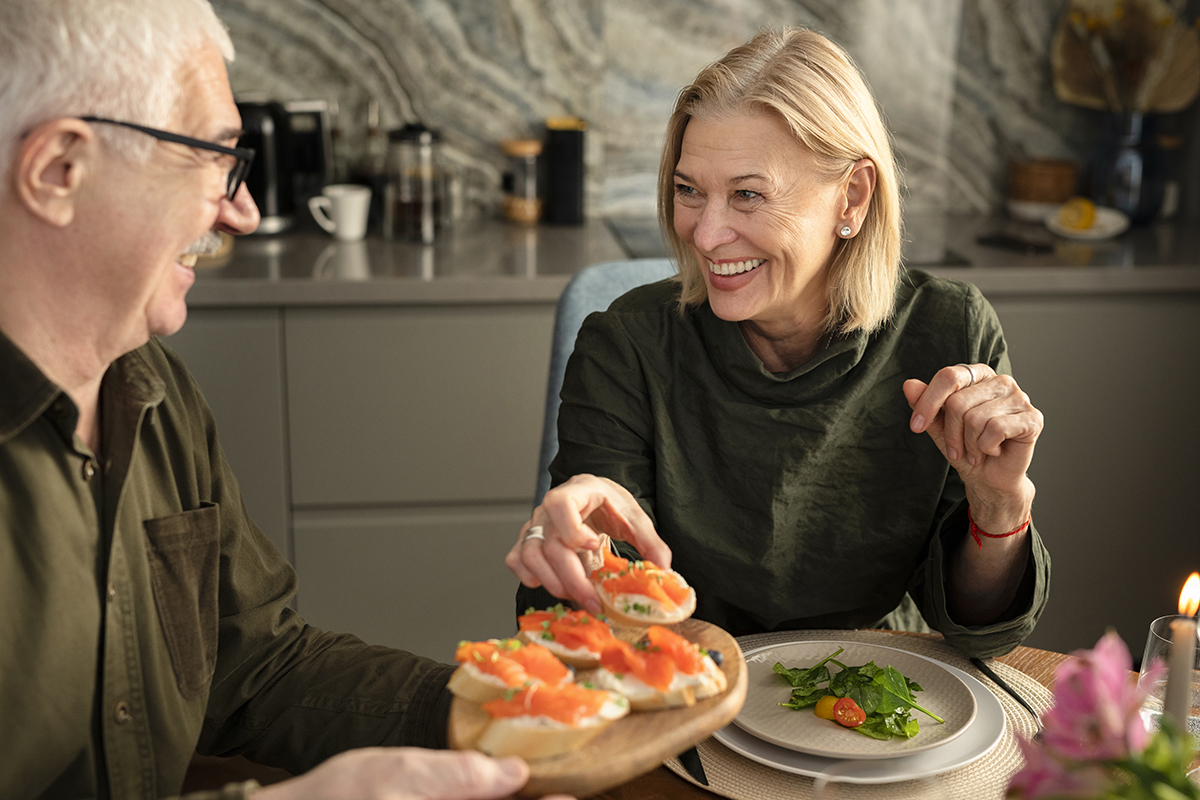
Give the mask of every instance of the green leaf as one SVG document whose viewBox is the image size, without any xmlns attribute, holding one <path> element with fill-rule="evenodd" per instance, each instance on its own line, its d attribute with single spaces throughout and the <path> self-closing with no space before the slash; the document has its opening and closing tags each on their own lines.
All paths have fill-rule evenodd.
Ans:
<svg viewBox="0 0 1200 800">
<path fill-rule="evenodd" d="M 794 691 L 789 703 L 781 703 L 780 705 L 787 708 L 796 709 L 803 709 L 815 706 L 820 699 L 830 693 L 824 689 L 819 688 L 814 690 L 811 694 L 798 694 L 798 690 Z"/>
<path fill-rule="evenodd" d="M 773 671 L 780 675 L 794 687 L 810 686 L 828 681 L 830 676 L 826 664 L 843 652 L 845 648 L 840 648 L 811 667 L 807 668 L 787 668 L 778 661 L 773 667 Z"/>
<path fill-rule="evenodd" d="M 852 729 L 868 737 L 884 740 L 894 737 L 911 738 L 919 733 L 919 723 L 911 716 L 912 709 L 919 709 L 941 723 L 941 718 L 916 703 L 913 693 L 922 691 L 919 683 L 909 680 L 892 666 L 879 667 L 874 661 L 858 666 L 849 666 L 835 660 L 844 650 L 840 648 L 809 668 L 788 668 L 777 662 L 772 669 L 793 686 L 789 702 L 779 704 L 783 707 L 798 710 L 813 707 L 823 696 L 850 697 L 868 715 L 863 724 Z M 839 666 L 840 671 L 831 675 L 828 664 Z"/>
<path fill-rule="evenodd" d="M 874 739 L 883 740 L 888 740 L 892 738 L 893 732 L 888 726 L 886 717 L 869 717 L 863 724 L 851 730 Z"/>
<path fill-rule="evenodd" d="M 889 665 L 878 673 L 875 678 L 875 683 L 883 689 L 899 698 L 905 704 L 925 713 L 940 723 L 945 723 L 942 718 L 917 704 L 911 692 L 908 680 L 897 670 Z"/>
</svg>

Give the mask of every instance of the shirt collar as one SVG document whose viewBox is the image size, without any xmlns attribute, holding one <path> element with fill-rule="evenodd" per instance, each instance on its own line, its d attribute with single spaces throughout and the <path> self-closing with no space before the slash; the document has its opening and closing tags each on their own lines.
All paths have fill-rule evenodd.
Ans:
<svg viewBox="0 0 1200 800">
<path fill-rule="evenodd" d="M 13 438 L 49 409 L 53 412 L 55 426 L 60 428 L 69 443 L 78 418 L 78 410 L 63 390 L 49 379 L 13 342 L 0 331 L 0 387 L 5 387 L 0 393 L 0 445 Z M 165 384 L 146 360 L 142 352 L 145 346 L 119 357 L 109 368 L 104 379 L 102 391 L 115 391 L 120 402 L 143 406 L 156 406 L 165 397 Z"/>
<path fill-rule="evenodd" d="M 49 380 L 27 356 L 0 331 L 0 387 L 4 387 L 0 394 L 0 444 L 4 443 L 20 432 L 43 413 L 63 391 L 58 386 Z"/>
<path fill-rule="evenodd" d="M 863 357 L 870 338 L 863 330 L 836 338 L 823 350 L 795 369 L 784 373 L 771 373 L 749 347 L 737 323 L 720 319 L 712 311 L 708 303 L 704 302 L 696 310 L 701 334 L 710 353 L 714 354 L 729 381 L 739 389 L 762 402 L 784 404 L 816 399 L 837 388 Z"/>
</svg>

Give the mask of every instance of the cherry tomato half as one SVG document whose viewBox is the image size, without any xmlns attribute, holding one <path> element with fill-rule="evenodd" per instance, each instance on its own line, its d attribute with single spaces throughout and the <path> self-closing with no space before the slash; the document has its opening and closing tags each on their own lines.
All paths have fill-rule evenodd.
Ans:
<svg viewBox="0 0 1200 800">
<path fill-rule="evenodd" d="M 834 720 L 834 714 L 833 709 L 839 698 L 834 695 L 825 695 L 819 699 L 815 706 L 814 711 L 816 716 L 821 719 L 830 720 Z"/>
<path fill-rule="evenodd" d="M 866 718 L 866 714 L 852 698 L 845 697 L 838 700 L 833 707 L 834 721 L 846 727 L 853 728 L 862 725 Z"/>
</svg>

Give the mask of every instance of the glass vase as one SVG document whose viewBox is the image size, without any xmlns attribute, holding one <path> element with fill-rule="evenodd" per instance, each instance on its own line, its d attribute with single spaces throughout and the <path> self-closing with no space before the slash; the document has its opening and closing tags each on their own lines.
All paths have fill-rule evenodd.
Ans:
<svg viewBox="0 0 1200 800">
<path fill-rule="evenodd" d="M 1091 197 L 1097 204 L 1117 209 L 1128 215 L 1134 224 L 1145 223 L 1157 217 L 1163 201 L 1165 179 L 1164 156 L 1157 143 L 1155 132 L 1157 121 L 1156 116 L 1139 113 L 1109 113 L 1104 116 L 1100 137 L 1091 158 Z"/>
</svg>

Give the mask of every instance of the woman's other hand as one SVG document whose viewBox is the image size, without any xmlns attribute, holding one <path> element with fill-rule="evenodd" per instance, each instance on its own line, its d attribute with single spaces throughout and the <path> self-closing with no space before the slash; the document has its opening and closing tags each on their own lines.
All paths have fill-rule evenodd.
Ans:
<svg viewBox="0 0 1200 800">
<path fill-rule="evenodd" d="M 973 506 L 1007 505 L 1015 500 L 1019 505 L 1031 499 L 1026 472 L 1031 462 L 1035 444 L 1043 428 L 1043 416 L 1010 375 L 997 375 L 987 364 L 960 364 L 940 369 L 928 384 L 916 379 L 907 380 L 902 387 L 913 413 L 910 422 L 912 431 L 928 433 L 943 454 L 964 480 Z M 1005 531 L 1023 523 L 1023 517 Z"/>
<path fill-rule="evenodd" d="M 947 582 L 947 597 L 952 616 L 963 625 L 981 625 L 998 621 L 1017 595 L 1029 554 L 1028 527 L 1035 487 L 1026 475 L 1044 419 L 1010 375 L 998 375 L 986 364 L 960 364 L 939 369 L 929 384 L 910 378 L 902 388 L 913 411 L 909 426 L 916 433 L 926 432 L 963 479 L 971 517 L 980 530 L 999 536 L 988 539 L 988 546 L 967 536 L 952 555 Z"/>
<path fill-rule="evenodd" d="M 554 596 L 572 601 L 596 615 L 601 612 L 599 595 L 589 579 L 590 572 L 602 564 L 602 549 L 608 537 L 632 544 L 644 558 L 664 568 L 670 567 L 671 551 L 659 537 L 648 515 L 625 488 L 608 479 L 581 473 L 547 492 L 531 519 L 522 527 L 517 541 L 504 560 L 525 586 L 532 588 L 542 586 Z M 529 530 L 541 527 L 541 536 L 529 536 Z"/>
</svg>

